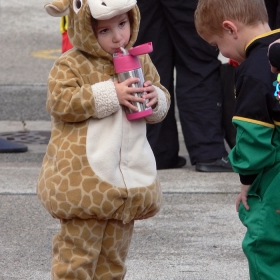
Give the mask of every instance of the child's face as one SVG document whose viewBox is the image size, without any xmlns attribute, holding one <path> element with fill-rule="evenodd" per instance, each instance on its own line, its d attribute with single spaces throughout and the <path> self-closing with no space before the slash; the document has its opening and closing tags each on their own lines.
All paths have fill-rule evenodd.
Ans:
<svg viewBox="0 0 280 280">
<path fill-rule="evenodd" d="M 107 52 L 111 54 L 120 51 L 120 47 L 125 47 L 128 43 L 130 38 L 131 32 L 130 24 L 128 15 L 127 13 L 119 15 L 107 20 L 97 20 L 96 33 L 97 39 L 101 47 Z"/>
<path fill-rule="evenodd" d="M 232 59 L 239 63 L 239 64 L 244 61 L 245 57 L 245 51 L 244 44 L 241 44 L 239 40 L 233 38 L 232 34 L 228 31 L 224 31 L 222 36 L 215 35 L 207 35 L 203 36 L 203 39 L 207 41 L 210 45 L 217 47 L 221 53 L 224 57 Z"/>
</svg>

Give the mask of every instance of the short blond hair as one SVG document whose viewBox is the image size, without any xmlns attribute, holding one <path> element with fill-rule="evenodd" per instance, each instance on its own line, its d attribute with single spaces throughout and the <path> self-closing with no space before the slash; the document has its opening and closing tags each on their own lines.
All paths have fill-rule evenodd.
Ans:
<svg viewBox="0 0 280 280">
<path fill-rule="evenodd" d="M 268 21 L 268 17 L 266 8 L 264 0 L 199 0 L 195 13 L 195 24 L 198 34 L 218 35 L 222 35 L 223 30 L 222 23 L 226 20 L 235 20 L 249 26 L 253 26 L 261 22 L 266 24 Z"/>
</svg>

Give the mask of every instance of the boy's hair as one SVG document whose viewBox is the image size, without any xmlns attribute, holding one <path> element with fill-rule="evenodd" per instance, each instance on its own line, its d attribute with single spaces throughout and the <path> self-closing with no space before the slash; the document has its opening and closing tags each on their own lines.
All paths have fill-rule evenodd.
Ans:
<svg viewBox="0 0 280 280">
<path fill-rule="evenodd" d="M 204 34 L 212 35 L 215 34 L 219 36 L 223 34 L 223 30 L 222 25 L 223 21 L 228 20 L 235 20 L 240 22 L 248 26 L 253 26 L 260 22 L 264 23 L 268 23 L 268 17 L 266 8 L 264 0 L 199 0 L 195 13 L 195 24 L 197 32 L 201 35 Z"/>
<path fill-rule="evenodd" d="M 97 24 L 98 20 L 94 18 L 91 15 L 91 25 L 94 33 L 97 38 L 96 30 L 97 26 Z M 133 11 L 131 10 L 130 9 L 127 13 L 129 19 L 131 30 L 133 29 Z"/>
</svg>

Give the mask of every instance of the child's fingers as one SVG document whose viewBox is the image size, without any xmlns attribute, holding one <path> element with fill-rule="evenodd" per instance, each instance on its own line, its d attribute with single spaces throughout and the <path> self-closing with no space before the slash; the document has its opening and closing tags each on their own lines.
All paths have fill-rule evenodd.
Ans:
<svg viewBox="0 0 280 280">
<path fill-rule="evenodd" d="M 140 79 L 136 77 L 132 77 L 127 79 L 123 82 L 128 86 L 132 86 L 130 85 L 135 84 L 139 82 L 140 80 Z"/>
<path fill-rule="evenodd" d="M 135 106 L 131 104 L 133 103 L 127 102 L 126 106 L 130 109 L 136 112 L 138 111 L 138 108 Z"/>
<path fill-rule="evenodd" d="M 144 82 L 143 86 L 145 87 L 152 86 L 152 82 L 149 80 L 148 80 Z"/>
<path fill-rule="evenodd" d="M 238 212 L 240 203 L 241 201 L 240 195 L 238 195 L 236 201 L 236 212 Z"/>
<path fill-rule="evenodd" d="M 247 196 L 241 193 L 237 196 L 236 203 L 236 211 L 238 212 L 240 204 L 241 203 L 242 203 L 246 210 L 249 210 L 249 206 L 247 202 Z"/>
<path fill-rule="evenodd" d="M 149 101 L 146 105 L 146 107 L 152 107 L 157 104 L 158 100 L 157 101 L 157 97 L 153 97 L 155 98 L 149 99 Z"/>
<path fill-rule="evenodd" d="M 236 202 L 236 212 L 238 212 L 240 203 L 240 201 L 238 202 Z"/>
<path fill-rule="evenodd" d="M 247 202 L 247 195 L 246 197 L 242 197 L 242 202 L 244 206 L 247 211 L 249 210 L 249 206 Z"/>
</svg>

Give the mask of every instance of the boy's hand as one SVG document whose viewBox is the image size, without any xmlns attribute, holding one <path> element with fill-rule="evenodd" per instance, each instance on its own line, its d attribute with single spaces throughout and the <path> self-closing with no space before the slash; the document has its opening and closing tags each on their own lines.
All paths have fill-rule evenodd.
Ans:
<svg viewBox="0 0 280 280">
<path fill-rule="evenodd" d="M 239 195 L 237 196 L 236 203 L 236 211 L 238 212 L 239 207 L 240 203 L 241 202 L 242 202 L 246 210 L 249 210 L 249 206 L 247 202 L 247 197 L 248 191 L 250 187 L 250 185 L 243 185 L 242 183 L 241 187 L 241 191 Z"/>
<path fill-rule="evenodd" d="M 117 96 L 120 104 L 126 106 L 131 109 L 135 111 L 138 111 L 137 107 L 132 104 L 131 102 L 142 102 L 142 103 L 146 100 L 143 98 L 136 97 L 132 94 L 139 92 L 144 92 L 145 90 L 144 88 L 132 87 L 130 86 L 134 83 L 138 83 L 139 82 L 139 78 L 130 78 L 120 83 L 116 80 L 114 80 L 114 84 L 116 89 Z"/>
<path fill-rule="evenodd" d="M 155 108 L 157 104 L 158 100 L 158 95 L 153 85 L 152 86 L 152 82 L 148 80 L 149 81 L 145 81 L 143 85 L 144 87 L 144 89 L 147 94 L 143 95 L 143 97 L 145 100 L 149 100 L 149 101 L 146 105 L 146 107 L 150 107 Z"/>
</svg>

